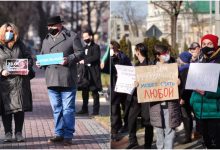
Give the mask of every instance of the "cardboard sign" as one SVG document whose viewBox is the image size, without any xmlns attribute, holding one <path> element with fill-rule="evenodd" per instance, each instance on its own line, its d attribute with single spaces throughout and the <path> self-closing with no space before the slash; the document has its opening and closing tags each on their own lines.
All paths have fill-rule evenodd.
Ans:
<svg viewBox="0 0 220 150">
<path fill-rule="evenodd" d="M 220 71 L 220 64 L 208 63 L 191 63 L 189 69 L 186 84 L 185 89 L 191 89 L 196 90 L 196 89 L 200 90 L 213 92 L 217 92 L 218 83 Z"/>
<path fill-rule="evenodd" d="M 28 59 L 7 59 L 6 62 L 6 67 L 8 72 L 12 75 L 27 75 L 28 73 Z"/>
<path fill-rule="evenodd" d="M 123 93 L 132 94 L 134 90 L 135 86 L 134 87 L 135 75 L 135 70 L 134 66 L 115 65 L 115 66 L 117 70 L 117 80 L 116 84 L 115 89 L 116 92 Z"/>
<path fill-rule="evenodd" d="M 36 54 L 37 60 L 40 64 L 42 66 L 56 64 L 61 64 L 63 61 L 63 53 L 50 53 L 52 54 L 37 55 Z"/>
<path fill-rule="evenodd" d="M 149 102 L 162 101 L 171 100 L 175 100 L 179 98 L 178 87 L 178 67 L 176 63 L 171 64 L 154 65 L 150 66 L 140 66 L 136 67 L 136 77 L 137 81 L 139 84 L 137 88 L 138 102 L 138 103 Z"/>
</svg>

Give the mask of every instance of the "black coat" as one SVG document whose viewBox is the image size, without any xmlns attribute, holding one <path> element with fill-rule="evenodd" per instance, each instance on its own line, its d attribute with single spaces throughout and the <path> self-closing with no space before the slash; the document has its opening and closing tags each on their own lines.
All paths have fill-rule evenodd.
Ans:
<svg viewBox="0 0 220 150">
<path fill-rule="evenodd" d="M 88 69 L 89 77 L 89 81 L 90 81 L 88 89 L 92 91 L 96 90 L 100 91 L 102 90 L 101 75 L 100 60 L 101 54 L 99 45 L 98 45 L 93 42 L 92 41 L 90 45 L 85 47 L 85 52 L 84 63 L 86 66 L 87 71 Z M 89 50 L 86 50 L 87 49 Z"/>
<path fill-rule="evenodd" d="M 127 99 L 129 102 L 129 107 L 133 107 L 130 105 L 138 105 L 141 110 L 140 111 L 145 113 L 142 113 L 142 115 L 146 115 L 144 117 L 142 116 L 145 120 L 144 121 L 145 126 L 146 125 L 149 125 L 150 123 L 150 111 L 149 113 L 150 107 L 150 103 L 148 102 L 142 103 L 138 103 L 137 93 L 137 89 L 136 87 L 132 95 L 128 95 Z M 146 59 L 141 63 L 137 63 L 136 66 L 146 66 L 148 65 L 148 61 L 147 63 Z"/>
<path fill-rule="evenodd" d="M 43 67 L 46 69 L 45 74 L 46 81 L 47 87 L 77 87 L 77 62 L 81 60 L 82 59 L 84 55 L 84 51 L 83 46 L 81 40 L 77 34 L 73 32 L 66 30 L 68 29 L 63 28 L 61 32 L 54 40 L 49 33 L 44 40 L 42 45 L 41 54 L 45 54 L 58 53 L 62 52 L 65 58 L 66 56 L 68 60 L 68 64 L 63 66 L 63 65 L 56 64 L 58 65 L 50 65 Z"/>
<path fill-rule="evenodd" d="M 126 97 L 123 95 L 127 95 L 127 94 L 115 92 L 114 89 L 116 84 L 117 78 L 117 71 L 115 67 L 115 65 L 125 65 L 130 66 L 132 65 L 130 59 L 121 51 L 119 51 L 118 56 L 114 55 L 110 58 L 111 60 L 111 82 L 110 80 L 111 84 L 111 103 L 113 104 L 117 104 L 121 102 L 119 101 L 117 101 L 117 97 L 121 95 L 122 97 Z"/>
<path fill-rule="evenodd" d="M 30 80 L 29 76 L 14 75 L 10 75 L 6 77 L 0 75 L 0 104 L 0 108 L 4 107 L 5 113 L 5 114 L 9 114 L 14 113 L 20 111 L 32 111 L 32 97 L 30 84 Z M 31 57 L 31 52 L 27 50 L 24 44 L 19 39 L 15 44 L 12 49 L 10 49 L 5 46 L 0 45 L 0 72 L 7 68 L 6 67 L 5 62 L 6 64 L 6 59 L 22 59 L 27 58 L 29 63 L 28 65 L 31 66 L 33 65 L 33 61 Z M 3 112 L 1 111 L 0 111 L 1 114 Z"/>
</svg>

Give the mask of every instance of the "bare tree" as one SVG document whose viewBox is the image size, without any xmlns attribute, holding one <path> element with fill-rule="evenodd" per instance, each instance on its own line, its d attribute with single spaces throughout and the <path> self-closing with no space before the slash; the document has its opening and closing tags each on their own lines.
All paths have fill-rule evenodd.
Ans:
<svg viewBox="0 0 220 150">
<path fill-rule="evenodd" d="M 95 28 L 94 33 L 97 33 L 102 20 L 101 19 L 102 15 L 105 11 L 109 9 L 109 2 L 107 1 L 97 1 L 95 5 L 94 5 L 96 12 L 96 17 L 99 19 L 97 19 Z"/>
<path fill-rule="evenodd" d="M 127 21 L 131 28 L 131 31 L 134 36 L 137 37 L 139 36 L 139 24 L 140 26 L 143 22 L 145 16 L 141 15 L 138 10 L 139 10 L 138 6 L 133 4 L 133 3 L 129 1 L 124 1 L 126 2 L 120 2 L 121 7 L 119 8 L 120 10 L 119 9 L 120 14 L 122 14 L 124 19 L 126 20 L 124 21 Z"/>
<path fill-rule="evenodd" d="M 2 24 L 6 22 L 11 22 L 15 24 L 18 28 L 20 32 L 20 38 L 22 39 L 27 34 L 28 30 L 27 30 L 32 22 L 32 18 L 34 17 L 34 9 L 33 11 L 34 3 L 32 2 L 17 2 L 19 1 L 12 2 L 8 1 L 6 2 L 0 2 L 0 13 L 1 11 L 0 20 L 0 24 Z"/>
<path fill-rule="evenodd" d="M 158 7 L 162 9 L 170 16 L 171 24 L 171 44 L 172 48 L 176 48 L 176 36 L 177 24 L 178 14 L 179 16 L 181 6 L 183 1 L 161 1 L 163 2 L 159 1 L 151 1 L 151 3 Z"/>
</svg>

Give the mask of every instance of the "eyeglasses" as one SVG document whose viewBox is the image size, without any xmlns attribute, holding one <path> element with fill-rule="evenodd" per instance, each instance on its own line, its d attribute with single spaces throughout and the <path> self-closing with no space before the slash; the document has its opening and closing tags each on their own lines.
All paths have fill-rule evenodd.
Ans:
<svg viewBox="0 0 220 150">
<path fill-rule="evenodd" d="M 188 50 L 193 51 L 197 48 L 191 48 Z"/>
</svg>

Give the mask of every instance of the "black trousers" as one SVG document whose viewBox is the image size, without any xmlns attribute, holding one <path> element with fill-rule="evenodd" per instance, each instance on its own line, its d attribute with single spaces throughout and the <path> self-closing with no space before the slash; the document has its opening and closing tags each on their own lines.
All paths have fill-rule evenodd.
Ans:
<svg viewBox="0 0 220 150">
<path fill-rule="evenodd" d="M 220 119 L 202 119 L 201 122 L 203 127 L 202 129 L 202 133 L 205 145 L 208 149 L 220 149 Z"/>
<path fill-rule="evenodd" d="M 21 111 L 13 114 L 7 114 L 7 115 L 3 113 L 2 114 L 2 119 L 5 132 L 5 134 L 9 132 L 12 133 L 12 119 L 14 115 L 15 129 L 15 135 L 18 132 L 22 132 L 23 125 L 24 121 L 24 113 L 25 112 Z"/>
<path fill-rule="evenodd" d="M 143 123 L 145 127 L 145 148 L 146 148 L 150 149 L 153 141 L 153 128 L 150 123 L 149 108 L 149 104 L 147 103 L 138 103 L 136 98 L 134 98 L 131 102 L 131 104 L 128 118 L 129 118 L 128 122 L 129 136 L 129 142 L 132 143 L 137 142 L 136 132 L 137 130 L 137 118 L 140 113 L 141 113 L 142 119 L 143 119 Z"/>
<path fill-rule="evenodd" d="M 125 109 L 127 109 L 127 94 L 118 93 L 111 91 L 111 128 L 113 132 L 117 132 L 123 125 L 122 118 L 121 110 L 123 110 L 124 116 L 123 121 L 124 119 L 124 126 L 127 126 L 128 119 L 128 115 L 124 112 L 126 112 Z"/>
<path fill-rule="evenodd" d="M 98 91 L 96 90 L 94 91 L 92 91 L 92 96 L 94 101 L 93 104 L 93 113 L 99 113 L 100 106 L 99 95 Z M 88 111 L 88 106 L 89 94 L 89 90 L 83 90 L 82 93 L 83 103 L 82 110 L 87 111 Z"/>
<path fill-rule="evenodd" d="M 193 126 L 192 110 L 190 104 L 186 103 L 185 104 L 181 106 L 182 119 L 183 121 L 185 133 L 185 138 L 187 139 L 191 139 L 191 137 Z"/>
</svg>

